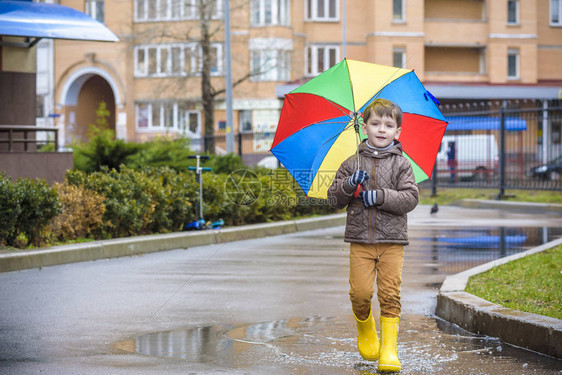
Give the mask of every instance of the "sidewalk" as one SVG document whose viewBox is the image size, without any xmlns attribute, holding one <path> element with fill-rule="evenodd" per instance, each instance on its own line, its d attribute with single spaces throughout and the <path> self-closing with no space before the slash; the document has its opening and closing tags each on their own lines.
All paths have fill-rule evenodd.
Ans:
<svg viewBox="0 0 562 375">
<path fill-rule="evenodd" d="M 151 235 L 95 241 L 84 243 L 57 246 L 41 249 L 16 251 L 0 253 L 0 272 L 6 272 L 64 264 L 111 258 L 123 257 L 176 249 L 186 249 L 192 247 L 265 237 L 336 226 L 345 225 L 345 214 L 335 214 L 321 217 L 243 226 L 216 230 L 210 230 Z"/>
</svg>

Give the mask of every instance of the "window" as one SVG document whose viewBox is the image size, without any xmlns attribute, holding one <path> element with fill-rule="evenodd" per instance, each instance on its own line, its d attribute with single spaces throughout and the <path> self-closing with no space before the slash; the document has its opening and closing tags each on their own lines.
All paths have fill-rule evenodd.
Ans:
<svg viewBox="0 0 562 375">
<path fill-rule="evenodd" d="M 145 46 L 135 46 L 135 77 L 159 77 L 189 75 L 196 75 L 200 74 L 202 64 L 200 48 L 197 43 L 186 43 L 182 44 L 165 44 Z M 211 75 L 221 75 L 223 67 L 222 62 L 222 45 L 217 43 L 212 43 L 210 59 L 212 63 L 211 70 Z"/>
<path fill-rule="evenodd" d="M 187 102 L 177 102 L 167 101 L 165 102 L 142 102 L 136 104 L 136 125 L 138 130 L 155 131 L 171 131 L 190 136 L 200 136 L 200 115 L 199 111 L 193 109 L 194 105 Z"/>
<path fill-rule="evenodd" d="M 36 98 L 36 117 L 45 117 L 45 96 L 47 95 L 37 95 Z"/>
<path fill-rule="evenodd" d="M 86 0 L 85 5 L 85 13 L 94 19 L 102 23 L 104 23 L 104 0 Z"/>
<path fill-rule="evenodd" d="M 393 49 L 393 66 L 399 68 L 405 68 L 406 62 L 405 56 L 406 52 L 405 53 L 405 48 L 401 47 L 396 47 L 394 48 Z"/>
<path fill-rule="evenodd" d="M 239 128 L 241 133 L 248 133 L 252 132 L 252 111 L 250 110 L 240 110 L 239 113 Z"/>
<path fill-rule="evenodd" d="M 179 46 L 173 46 L 171 49 L 171 74 L 174 75 L 181 75 L 182 71 L 182 65 L 181 60 L 182 56 L 181 51 L 181 47 Z"/>
<path fill-rule="evenodd" d="M 306 0 L 306 19 L 313 21 L 339 21 L 339 0 Z"/>
<path fill-rule="evenodd" d="M 180 133 L 192 136 L 200 135 L 200 115 L 199 111 L 193 110 L 192 105 L 189 105 L 189 103 L 177 103 L 178 121 L 178 129 Z"/>
<path fill-rule="evenodd" d="M 251 25 L 254 26 L 281 25 L 289 25 L 289 0 L 251 0 Z"/>
<path fill-rule="evenodd" d="M 199 18 L 199 0 L 134 0 L 134 6 L 135 22 L 153 21 L 184 20 L 191 20 Z M 222 4 L 223 0 L 212 0 L 212 2 L 205 2 L 206 6 L 213 7 L 207 11 L 212 14 L 211 19 L 219 19 L 222 15 Z"/>
<path fill-rule="evenodd" d="M 405 0 L 393 0 L 393 21 L 396 22 L 404 22 L 405 20 L 405 8 L 404 4 Z"/>
<path fill-rule="evenodd" d="M 252 81 L 284 81 L 289 80 L 290 74 L 290 51 L 286 50 L 269 49 L 251 50 L 251 61 Z"/>
<path fill-rule="evenodd" d="M 519 0 L 508 0 L 507 17 L 507 23 L 510 24 L 519 24 Z"/>
<path fill-rule="evenodd" d="M 550 25 L 555 26 L 562 26 L 562 0 L 551 0 L 550 3 Z"/>
<path fill-rule="evenodd" d="M 305 57 L 305 74 L 309 76 L 315 76 L 325 71 L 337 63 L 339 59 L 339 46 L 320 45 L 307 46 Z"/>
<path fill-rule="evenodd" d="M 519 50 L 517 49 L 509 49 L 508 52 L 508 73 L 507 78 L 510 79 L 519 79 Z"/>
</svg>

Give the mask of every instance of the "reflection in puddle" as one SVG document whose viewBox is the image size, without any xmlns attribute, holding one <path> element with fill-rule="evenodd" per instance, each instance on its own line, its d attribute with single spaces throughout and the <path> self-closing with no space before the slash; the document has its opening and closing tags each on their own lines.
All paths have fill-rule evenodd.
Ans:
<svg viewBox="0 0 562 375">
<path fill-rule="evenodd" d="M 297 367 L 350 370 L 362 374 L 376 373 L 376 363 L 365 361 L 358 354 L 355 345 L 355 322 L 351 316 L 339 317 L 314 317 L 302 319 L 297 318 L 234 326 L 216 326 L 196 327 L 183 330 L 146 334 L 128 342 L 120 343 L 119 348 L 134 347 L 135 352 L 147 355 L 175 358 L 201 363 L 211 363 L 232 368 L 248 368 L 265 362 L 288 368 Z M 490 356 L 499 363 L 506 361 L 525 363 L 534 354 L 503 344 L 499 339 L 470 333 L 441 319 L 421 316 L 406 316 L 401 320 L 398 348 L 403 367 L 402 374 L 416 374 L 439 373 L 459 364 L 470 373 L 470 355 Z M 552 366 L 555 360 L 546 358 L 545 365 Z"/>
<path fill-rule="evenodd" d="M 527 250 L 553 240 L 562 236 L 562 228 L 532 227 L 523 228 L 511 227 L 499 227 L 494 228 L 432 229 L 426 230 L 418 236 L 413 236 L 414 246 L 425 248 L 429 253 L 431 262 L 427 266 L 432 266 L 429 273 L 452 274 L 457 273 L 484 263 Z"/>
</svg>

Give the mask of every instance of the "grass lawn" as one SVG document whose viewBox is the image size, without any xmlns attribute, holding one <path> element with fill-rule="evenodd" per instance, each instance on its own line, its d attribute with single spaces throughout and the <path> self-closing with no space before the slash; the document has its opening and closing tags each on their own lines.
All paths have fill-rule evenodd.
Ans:
<svg viewBox="0 0 562 375">
<path fill-rule="evenodd" d="M 502 306 L 517 310 L 543 315 L 555 318 L 562 319 L 562 245 L 513 261 L 472 277 L 468 281 L 466 292 Z"/>
<path fill-rule="evenodd" d="M 485 200 L 490 199 L 494 200 L 498 193 L 498 189 L 454 188 L 438 188 L 436 197 L 431 197 L 431 187 L 422 187 L 420 190 L 420 204 L 432 204 L 437 203 L 440 205 L 446 205 L 464 199 L 481 199 Z M 528 190 L 506 190 L 506 201 L 513 201 L 562 204 L 562 194 L 558 191 Z"/>
</svg>

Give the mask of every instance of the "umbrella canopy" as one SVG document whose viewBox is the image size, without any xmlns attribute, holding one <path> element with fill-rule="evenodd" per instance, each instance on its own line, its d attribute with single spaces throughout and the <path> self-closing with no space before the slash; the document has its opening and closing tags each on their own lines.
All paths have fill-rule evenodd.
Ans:
<svg viewBox="0 0 562 375">
<path fill-rule="evenodd" d="M 271 150 L 272 154 L 285 166 L 306 194 L 311 197 L 325 198 L 337 170 L 343 161 L 356 152 L 358 146 L 354 124 L 361 119 L 360 114 L 374 99 L 381 98 L 389 100 L 400 106 L 403 112 L 402 130 L 399 139 L 403 147 L 403 155 L 411 162 L 417 182 L 430 178 L 436 158 L 447 123 L 435 103 L 433 97 L 423 86 L 414 72 L 410 70 L 345 59 L 333 67 L 292 91 L 285 96 L 279 122 Z M 360 131 L 362 139 L 366 137 Z"/>
</svg>

